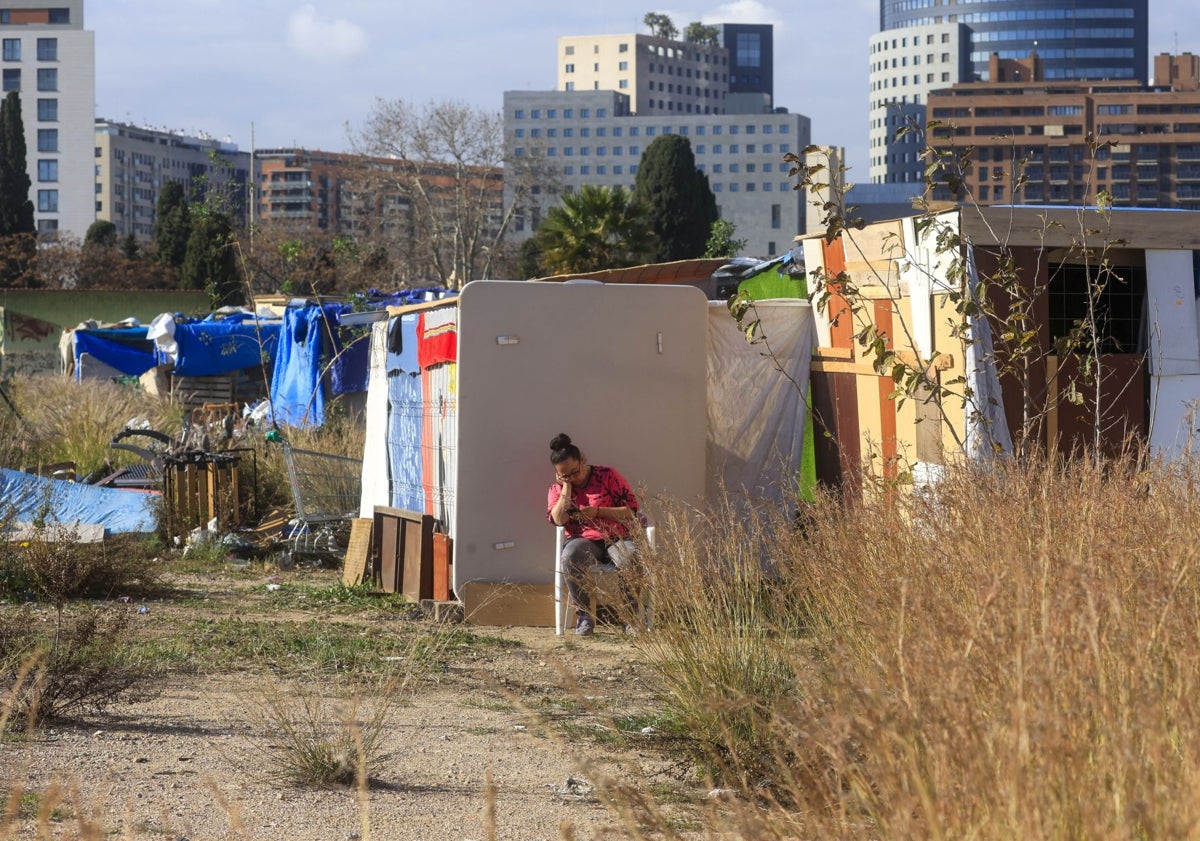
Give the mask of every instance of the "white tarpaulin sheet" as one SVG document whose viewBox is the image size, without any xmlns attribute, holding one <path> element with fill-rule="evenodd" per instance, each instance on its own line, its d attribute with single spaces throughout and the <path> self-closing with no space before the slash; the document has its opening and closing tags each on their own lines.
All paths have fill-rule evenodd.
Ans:
<svg viewBox="0 0 1200 841">
<path fill-rule="evenodd" d="M 706 494 L 710 502 L 719 503 L 724 493 L 747 493 L 760 500 L 782 503 L 793 499 L 802 456 L 810 369 L 815 333 L 812 307 L 807 301 L 780 299 L 756 302 L 746 321 L 758 318 L 767 343 L 751 344 L 723 303 L 709 303 L 707 363 L 707 463 Z"/>
<path fill-rule="evenodd" d="M 386 368 L 388 321 L 384 320 L 372 324 L 369 367 L 370 369 L 366 402 L 365 440 L 363 460 L 361 499 L 359 517 L 368 519 L 373 518 L 375 505 L 389 505 L 388 482 L 388 455 L 386 446 L 387 406 L 387 380 Z"/>
</svg>

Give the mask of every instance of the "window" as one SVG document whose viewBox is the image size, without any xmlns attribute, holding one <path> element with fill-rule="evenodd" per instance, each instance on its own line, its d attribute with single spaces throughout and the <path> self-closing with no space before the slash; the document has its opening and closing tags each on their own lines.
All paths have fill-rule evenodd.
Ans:
<svg viewBox="0 0 1200 841">
<path fill-rule="evenodd" d="M 781 204 L 771 204 L 771 227 L 774 229 L 781 229 Z"/>
<path fill-rule="evenodd" d="M 573 45 L 566 46 L 564 51 L 566 55 L 574 55 L 575 49 Z"/>
<path fill-rule="evenodd" d="M 37 228 L 39 236 L 48 239 L 53 238 L 58 232 L 58 219 L 39 219 L 37 223 Z"/>
<path fill-rule="evenodd" d="M 619 89 L 628 89 L 628 79 L 620 79 L 618 83 Z"/>
<path fill-rule="evenodd" d="M 57 49 L 58 43 L 58 38 L 39 38 L 37 41 L 37 59 L 40 61 L 58 61 Z"/>
<path fill-rule="evenodd" d="M 58 161 L 50 159 L 48 160 L 38 160 L 38 180 L 41 182 L 58 182 Z"/>
<path fill-rule="evenodd" d="M 11 69 L 5 68 L 3 71 L 3 91 L 19 91 L 21 82 L 21 73 L 20 69 Z"/>
<path fill-rule="evenodd" d="M 39 121 L 57 121 L 58 117 L 58 100 L 51 98 L 47 99 L 41 97 L 37 102 L 37 117 Z"/>
<path fill-rule="evenodd" d="M 618 49 L 618 53 L 628 53 L 628 43 L 620 43 Z"/>
<path fill-rule="evenodd" d="M 58 212 L 58 190 L 38 190 L 38 212 Z"/>
<path fill-rule="evenodd" d="M 586 108 L 581 108 L 579 113 L 580 119 L 588 119 L 590 116 L 590 110 Z"/>
<path fill-rule="evenodd" d="M 618 71 L 628 71 L 628 61 L 618 61 Z"/>
<path fill-rule="evenodd" d="M 564 72 L 569 74 L 575 72 L 575 66 L 572 62 L 565 65 Z"/>
<path fill-rule="evenodd" d="M 525 137 L 525 130 L 520 128 L 514 130 L 515 137 L 520 138 Z"/>
<path fill-rule="evenodd" d="M 514 119 L 525 119 L 525 112 L 521 109 L 517 109 L 514 113 Z"/>
<path fill-rule="evenodd" d="M 54 152 L 58 151 L 58 129 L 38 129 L 37 135 L 38 151 L 43 152 Z"/>
<path fill-rule="evenodd" d="M 1106 283 L 1090 303 L 1100 330 L 1101 350 L 1106 353 L 1132 353 L 1137 351 L 1140 323 L 1146 289 L 1146 270 L 1139 266 L 1123 266 L 1110 269 L 1123 283 Z M 1098 268 L 1068 263 L 1052 273 L 1048 283 L 1049 323 L 1051 341 L 1071 336 L 1079 324 L 1089 317 L 1089 291 L 1097 290 Z"/>
<path fill-rule="evenodd" d="M 50 8 L 48 11 L 48 22 L 52 24 L 70 24 L 70 18 L 69 9 L 65 8 Z"/>
<path fill-rule="evenodd" d="M 3 39 L 3 61 L 21 61 L 21 39 L 9 39 Z"/>
<path fill-rule="evenodd" d="M 700 144 L 695 147 L 695 154 L 700 155 L 705 154 L 706 147 L 704 144 Z"/>
</svg>

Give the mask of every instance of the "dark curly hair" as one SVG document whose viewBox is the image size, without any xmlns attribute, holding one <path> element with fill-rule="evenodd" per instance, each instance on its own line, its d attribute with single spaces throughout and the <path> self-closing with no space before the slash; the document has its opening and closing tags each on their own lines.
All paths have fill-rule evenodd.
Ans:
<svg viewBox="0 0 1200 841">
<path fill-rule="evenodd" d="M 571 442 L 571 438 L 566 433 L 560 433 L 551 440 L 550 445 L 551 453 L 550 460 L 552 465 L 557 465 L 571 458 L 578 460 L 582 458 L 579 448 Z"/>
</svg>

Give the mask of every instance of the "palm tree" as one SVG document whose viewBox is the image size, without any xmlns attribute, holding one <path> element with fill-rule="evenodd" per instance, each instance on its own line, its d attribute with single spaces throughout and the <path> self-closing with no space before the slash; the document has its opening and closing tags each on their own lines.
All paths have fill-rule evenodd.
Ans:
<svg viewBox="0 0 1200 841">
<path fill-rule="evenodd" d="M 588 272 L 637 265 L 645 260 L 650 249 L 652 234 L 646 208 L 623 188 L 585 185 L 579 191 L 564 194 L 561 205 L 551 209 L 538 229 L 537 238 L 541 248 L 541 263 L 545 270 L 558 274 Z"/>
</svg>

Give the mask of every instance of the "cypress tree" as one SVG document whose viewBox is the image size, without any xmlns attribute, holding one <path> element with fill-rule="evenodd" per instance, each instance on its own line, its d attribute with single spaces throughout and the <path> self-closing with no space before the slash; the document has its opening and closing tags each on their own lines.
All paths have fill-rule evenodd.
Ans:
<svg viewBox="0 0 1200 841">
<path fill-rule="evenodd" d="M 180 269 L 180 287 L 186 289 L 203 289 L 207 291 L 216 307 L 244 303 L 244 298 L 234 245 L 233 226 L 230 217 L 226 213 L 202 209 L 191 224 L 191 232 L 186 244 L 186 253 Z"/>
<path fill-rule="evenodd" d="M 33 206 L 30 196 L 31 182 L 27 172 L 27 155 L 19 92 L 9 91 L 0 107 L 0 236 L 31 234 L 36 231 Z"/>
<path fill-rule="evenodd" d="M 653 258 L 661 262 L 703 257 L 712 225 L 718 218 L 717 205 L 706 175 L 697 169 L 690 142 L 686 137 L 672 134 L 658 137 L 646 149 L 639 164 L 635 180 L 634 197 L 649 209 L 649 219 L 657 240 Z"/>
<path fill-rule="evenodd" d="M 176 182 L 167 182 L 162 185 L 156 206 L 153 236 L 156 258 L 160 262 L 181 269 L 187 252 L 188 242 L 191 232 L 191 221 L 189 209 L 183 185 Z"/>
</svg>

